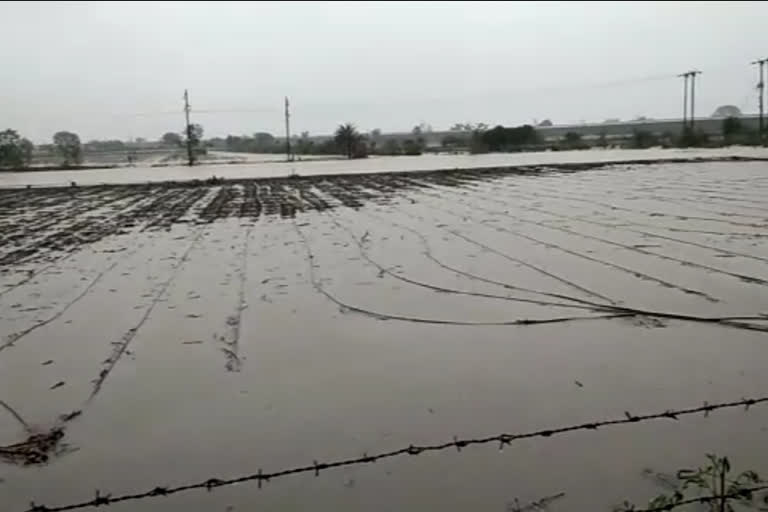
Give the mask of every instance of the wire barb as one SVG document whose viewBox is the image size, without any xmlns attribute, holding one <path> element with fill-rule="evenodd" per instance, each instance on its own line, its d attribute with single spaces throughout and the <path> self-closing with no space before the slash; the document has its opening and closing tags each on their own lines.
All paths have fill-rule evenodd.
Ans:
<svg viewBox="0 0 768 512">
<path fill-rule="evenodd" d="M 52 507 L 31 502 L 26 512 L 62 512 L 93 507 L 105 506 L 116 502 L 133 501 L 178 493 L 195 489 L 205 489 L 210 491 L 216 488 L 243 482 L 256 481 L 259 488 L 271 479 L 312 472 L 318 477 L 321 470 L 335 468 L 353 466 L 406 455 L 417 455 L 427 452 L 439 452 L 453 447 L 459 452 L 470 444 L 479 445 L 497 442 L 503 447 L 517 440 L 549 437 L 584 430 L 595 430 L 600 427 L 624 425 L 662 419 L 671 419 L 678 420 L 680 416 L 687 416 L 702 413 L 707 417 L 711 411 L 730 408 L 743 408 L 747 411 L 750 406 L 768 403 L 768 396 L 758 398 L 744 398 L 734 401 L 711 404 L 707 402 L 700 406 L 640 415 L 634 415 L 628 412 L 621 417 L 594 421 L 586 423 L 515 434 L 500 434 L 490 437 L 460 439 L 454 435 L 452 441 L 436 444 L 417 446 L 412 444 L 397 450 L 370 455 L 365 453 L 360 457 L 352 459 L 343 459 L 322 463 L 314 460 L 312 464 L 265 473 L 260 469 L 254 474 L 227 479 L 210 478 L 201 482 L 181 485 L 174 487 L 156 487 L 147 491 L 114 496 L 97 492 L 93 499 L 78 503 Z M 660 512 L 691 503 L 704 503 L 724 498 L 722 496 L 705 496 L 654 509 L 636 510 L 634 512 Z M 760 491 L 768 489 L 768 485 L 740 490 L 725 498 L 746 497 L 745 491 L 750 492 Z"/>
</svg>

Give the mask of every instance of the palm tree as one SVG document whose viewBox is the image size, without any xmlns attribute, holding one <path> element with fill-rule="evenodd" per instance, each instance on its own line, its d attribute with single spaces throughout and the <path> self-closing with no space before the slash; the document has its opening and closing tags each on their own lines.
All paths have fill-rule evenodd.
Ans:
<svg viewBox="0 0 768 512">
<path fill-rule="evenodd" d="M 356 128 L 352 123 L 346 123 L 339 126 L 336 131 L 334 139 L 337 146 L 344 151 L 344 153 L 349 159 L 353 158 L 356 147 L 361 138 L 361 137 Z"/>
</svg>

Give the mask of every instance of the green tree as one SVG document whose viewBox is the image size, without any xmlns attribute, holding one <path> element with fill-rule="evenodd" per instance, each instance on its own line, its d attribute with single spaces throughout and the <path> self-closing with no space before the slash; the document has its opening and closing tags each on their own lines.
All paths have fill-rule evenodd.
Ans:
<svg viewBox="0 0 768 512">
<path fill-rule="evenodd" d="M 66 131 L 60 131 L 53 135 L 53 142 L 57 151 L 63 157 L 63 165 L 67 166 L 81 163 L 82 159 L 82 151 L 80 139 L 78 135 L 74 133 Z"/>
<path fill-rule="evenodd" d="M 186 138 L 184 141 L 185 146 L 188 143 L 191 150 L 191 157 L 192 161 L 190 165 L 196 160 L 197 155 L 206 153 L 206 148 L 201 145 L 204 131 L 202 125 L 193 123 L 188 126 L 186 130 Z"/>
<path fill-rule="evenodd" d="M 0 133 L 0 167 L 13 168 L 24 166 L 24 150 L 22 144 L 22 139 L 16 131 L 11 129 L 6 129 Z"/>
<path fill-rule="evenodd" d="M 582 135 L 576 132 L 567 132 L 564 136 L 563 142 L 563 146 L 567 149 L 577 150 L 584 149 L 589 147 L 587 143 L 583 139 Z"/>
<path fill-rule="evenodd" d="M 260 151 L 268 152 L 272 148 L 277 145 L 277 140 L 272 134 L 265 132 L 256 132 L 253 136 L 256 152 L 262 152 Z M 284 146 L 278 146 L 279 151 L 284 151 Z"/>
<path fill-rule="evenodd" d="M 402 153 L 402 149 L 400 144 L 398 140 L 393 138 L 386 140 L 383 146 L 383 153 L 387 155 L 398 155 Z"/>
<path fill-rule="evenodd" d="M 444 147 L 457 147 L 468 146 L 469 142 L 468 137 L 464 136 L 452 135 L 448 135 L 441 139 L 441 145 Z"/>
<path fill-rule="evenodd" d="M 473 133 L 479 134 L 484 145 L 491 151 L 500 151 L 514 149 L 518 149 L 522 146 L 535 144 L 538 140 L 538 136 L 534 128 L 530 125 L 524 125 L 516 127 L 507 128 L 498 124 L 497 126 L 487 131 L 477 130 Z"/>
<path fill-rule="evenodd" d="M 406 155 L 413 156 L 422 155 L 422 149 L 423 145 L 420 141 L 416 141 L 409 139 L 403 142 L 403 153 Z"/>
<path fill-rule="evenodd" d="M 679 145 L 683 147 L 696 147 L 705 145 L 709 142 L 709 138 L 708 134 L 700 131 L 695 133 L 690 127 L 686 127 L 681 135 L 679 139 Z"/>
<path fill-rule="evenodd" d="M 659 139 L 652 132 L 645 130 L 634 130 L 633 133 L 632 144 L 634 148 L 644 149 L 659 145 L 660 143 Z"/>
<path fill-rule="evenodd" d="M 476 129 L 472 132 L 472 136 L 470 142 L 470 154 L 476 154 L 487 153 L 489 150 L 489 146 L 485 139 L 485 132 Z"/>
<path fill-rule="evenodd" d="M 177 133 L 171 132 L 167 132 L 161 136 L 161 142 L 166 145 L 176 147 L 182 145 L 183 140 L 182 136 Z"/>
<path fill-rule="evenodd" d="M 203 127 L 199 124 L 194 123 L 189 125 L 187 132 L 187 136 L 192 143 L 193 147 L 197 147 L 202 140 L 204 131 Z"/>
<path fill-rule="evenodd" d="M 574 145 L 580 143 L 582 139 L 582 137 L 579 133 L 575 132 L 567 132 L 564 137 L 564 141 L 569 145 Z"/>
<path fill-rule="evenodd" d="M 339 125 L 335 133 L 334 140 L 338 148 L 350 159 L 355 155 L 355 150 L 361 139 L 361 137 L 356 128 L 352 123 L 348 123 Z"/>
<path fill-rule="evenodd" d="M 26 138 L 22 138 L 20 144 L 22 152 L 23 161 L 23 165 L 27 166 L 31 165 L 32 161 L 34 148 L 34 144 L 30 140 Z"/>
</svg>

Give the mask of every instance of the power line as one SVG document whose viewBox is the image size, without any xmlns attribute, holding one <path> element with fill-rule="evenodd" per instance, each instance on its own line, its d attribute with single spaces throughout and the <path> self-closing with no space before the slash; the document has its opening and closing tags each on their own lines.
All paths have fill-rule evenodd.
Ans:
<svg viewBox="0 0 768 512">
<path fill-rule="evenodd" d="M 534 438 L 547 438 L 577 431 L 596 430 L 602 427 L 623 425 L 655 420 L 666 419 L 678 420 L 680 416 L 686 416 L 703 413 L 706 418 L 714 410 L 743 407 L 747 412 L 751 406 L 768 402 L 768 396 L 757 398 L 743 398 L 739 400 L 710 404 L 706 402 L 701 406 L 641 415 L 634 415 L 627 411 L 621 417 L 515 434 L 505 433 L 487 437 L 458 439 L 454 437 L 452 441 L 428 445 L 410 445 L 396 450 L 369 455 L 365 453 L 359 457 L 323 462 L 314 461 L 311 465 L 300 466 L 266 473 L 261 468 L 255 473 L 224 479 L 212 477 L 204 481 L 168 487 L 158 486 L 150 490 L 114 496 L 110 493 L 104 494 L 97 490 L 93 498 L 77 503 L 50 507 L 32 502 L 26 512 L 62 512 L 93 507 L 106 506 L 115 503 L 160 497 L 198 489 L 212 490 L 221 487 L 242 483 L 256 481 L 259 488 L 271 480 L 298 474 L 313 473 L 318 476 L 321 471 L 344 467 L 366 464 L 407 455 L 415 456 L 428 452 L 436 452 L 452 449 L 459 451 L 469 446 L 498 443 L 500 450 L 515 441 Z M 644 512 L 658 512 L 669 508 L 650 509 Z"/>
</svg>

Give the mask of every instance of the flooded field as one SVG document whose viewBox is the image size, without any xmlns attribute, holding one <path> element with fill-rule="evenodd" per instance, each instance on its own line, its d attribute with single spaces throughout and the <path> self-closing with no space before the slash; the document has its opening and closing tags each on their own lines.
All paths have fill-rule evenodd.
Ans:
<svg viewBox="0 0 768 512">
<path fill-rule="evenodd" d="M 0 190 L 0 501 L 6 511 L 24 511 L 34 502 L 52 506 L 92 499 L 95 492 L 119 494 L 342 459 L 418 445 L 561 426 L 768 395 L 768 165 L 764 162 L 704 162 L 547 168 L 466 170 L 411 174 L 363 174 L 233 181 Z M 502 451 L 497 444 L 411 456 L 276 479 L 260 487 L 253 483 L 113 504 L 111 511 L 179 512 L 277 510 L 510 511 L 514 505 L 557 495 L 550 510 L 606 510 L 628 498 L 641 506 L 662 490 L 645 470 L 667 474 L 702 463 L 706 452 L 729 456 L 735 468 L 768 473 L 763 447 L 768 439 L 768 407 L 756 406 L 746 414 L 742 409 L 516 441 Z M 47 185 L 52 173 L 27 174 Z M 1 185 L 27 184 L 5 174 Z M 324 168 L 339 162 L 305 162 Z"/>
<path fill-rule="evenodd" d="M 729 158 L 768 158 L 767 148 L 735 146 L 709 149 L 696 148 L 682 149 L 667 149 L 655 148 L 639 150 L 623 149 L 595 149 L 587 151 L 575 151 L 472 154 L 426 154 L 419 156 L 373 156 L 367 159 L 341 160 L 337 157 L 302 155 L 300 161 L 284 162 L 284 155 L 217 152 L 211 152 L 206 164 L 190 168 L 177 159 L 164 163 L 162 167 L 151 167 L 162 160 L 145 159 L 133 167 L 66 171 L 0 172 L 0 188 L 21 187 L 68 186 L 73 182 L 84 185 L 145 183 L 149 182 L 202 180 L 215 176 L 226 179 L 241 179 L 270 177 L 305 176 L 412 171 L 445 170 L 509 166 L 662 160 Z M 238 162 L 233 164 L 216 162 Z"/>
</svg>

